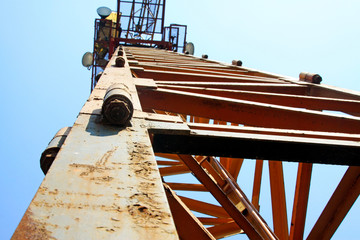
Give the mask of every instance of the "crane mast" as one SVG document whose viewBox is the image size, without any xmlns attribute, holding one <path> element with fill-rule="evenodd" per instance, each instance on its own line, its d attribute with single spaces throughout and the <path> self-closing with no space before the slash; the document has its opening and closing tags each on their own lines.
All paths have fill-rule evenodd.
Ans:
<svg viewBox="0 0 360 240">
<path fill-rule="evenodd" d="M 83 65 L 92 69 L 91 82 L 91 94 L 80 111 L 73 126 L 61 129 L 53 138 L 41 156 L 41 168 L 46 176 L 11 239 L 219 239 L 240 234 L 245 235 L 250 239 L 303 239 L 308 205 L 313 164 L 348 165 L 347 170 L 306 239 L 330 239 L 360 194 L 360 94 L 323 85 L 321 75 L 304 72 L 297 78 L 252 69 L 242 66 L 242 61 L 236 59 L 230 64 L 209 60 L 207 55 L 193 57 L 193 44 L 186 41 L 187 25 L 175 24 L 165 27 L 165 0 L 118 0 L 116 12 L 104 7 L 98 9 L 100 18 L 95 20 L 93 52 L 84 54 Z M 284 161 L 296 163 L 297 171 L 292 217 L 288 219 L 283 165 Z M 260 197 L 264 162 L 268 162 L 270 193 L 272 219 L 265 219 L 260 208 Z M 243 163 L 248 161 L 254 162 L 254 178 L 239 185 L 238 180 Z M 247 196 L 241 187 L 245 184 L 252 185 L 252 196 Z M 342 116 L 327 111 L 343 112 Z"/>
</svg>

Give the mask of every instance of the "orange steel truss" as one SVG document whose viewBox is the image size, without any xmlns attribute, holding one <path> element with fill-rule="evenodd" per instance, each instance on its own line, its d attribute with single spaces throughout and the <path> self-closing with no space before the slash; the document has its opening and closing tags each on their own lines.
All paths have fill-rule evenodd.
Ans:
<svg viewBox="0 0 360 240">
<path fill-rule="evenodd" d="M 120 46 L 121 50 L 112 58 L 70 132 L 41 186 L 14 235 L 12 239 L 33 239 L 42 236 L 64 239 L 74 238 L 121 239 L 218 239 L 237 234 L 245 234 L 251 239 L 330 239 L 360 194 L 360 95 L 356 93 L 297 79 L 164 50 L 126 46 Z M 313 164 L 347 165 L 348 169 L 308 236 L 303 236 L 309 195 Z M 129 92 L 134 110 L 130 122 L 124 126 L 117 126 L 104 121 L 102 106 L 106 89 L 114 83 L 125 85 Z M 298 162 L 298 168 L 291 220 L 287 218 L 283 161 Z M 268 161 L 273 219 L 263 219 L 259 203 L 264 161 Z M 237 181 L 242 165 L 245 161 L 255 161 L 252 196 L 246 196 Z M 204 193 L 214 198 L 216 203 L 198 198 L 196 192 Z M 116 67 L 116 58 L 122 58 L 125 62 L 124 67 Z M 273 229 L 267 225 L 272 221 Z"/>
</svg>

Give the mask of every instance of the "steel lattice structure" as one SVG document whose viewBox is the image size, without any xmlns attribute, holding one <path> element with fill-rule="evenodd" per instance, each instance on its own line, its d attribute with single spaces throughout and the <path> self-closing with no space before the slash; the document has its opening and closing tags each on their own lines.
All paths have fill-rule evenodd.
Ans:
<svg viewBox="0 0 360 240">
<path fill-rule="evenodd" d="M 135 47 L 123 47 L 111 60 L 71 129 L 37 193 L 14 235 L 14 239 L 52 238 L 59 239 L 111 239 L 115 238 L 138 239 L 216 239 L 243 232 L 251 239 L 302 239 L 313 163 L 349 165 L 348 169 L 307 239 L 327 239 L 331 237 L 359 195 L 359 164 L 360 144 L 359 95 L 329 87 L 237 66 L 230 65 L 164 50 Z M 128 97 L 133 108 L 132 118 L 124 126 L 112 124 L 104 114 L 105 101 L 113 84 Z M 274 230 L 269 228 L 258 211 L 263 160 L 269 160 L 269 167 Z M 287 220 L 282 161 L 299 161 L 292 220 Z M 252 196 L 246 197 L 236 182 L 243 161 L 256 161 Z M 209 192 L 218 201 L 218 205 L 176 195 L 176 190 Z M 167 176 L 182 174 L 192 172 L 198 182 L 189 183 L 165 181 Z M 318 110 L 340 111 L 354 115 L 340 116 L 322 112 Z M 122 58 L 125 63 L 123 67 L 116 67 L 117 58 Z M 192 211 L 199 212 L 208 216 L 196 217 Z"/>
<path fill-rule="evenodd" d="M 115 19 L 96 19 L 95 24 L 91 94 L 81 110 L 73 126 L 61 129 L 55 136 L 41 157 L 41 167 L 46 176 L 14 234 L 13 239 L 216 239 L 243 233 L 251 239 L 330 239 L 360 194 L 360 94 L 320 84 L 321 76 L 302 72 L 298 79 L 243 67 L 239 60 L 230 65 L 185 54 L 186 26 L 174 24 L 164 28 L 164 15 L 165 1 L 119 1 Z M 347 165 L 348 168 L 308 236 L 304 234 L 309 195 L 313 164 Z M 298 167 L 291 220 L 287 218 L 283 161 L 295 162 Z M 272 219 L 263 219 L 259 203 L 264 161 L 268 161 L 271 195 Z M 252 186 L 252 195 L 247 197 L 237 182 L 242 166 L 245 161 L 255 161 L 254 178 L 245 183 Z M 129 15 L 120 12 L 120 3 L 129 4 Z M 195 192 L 206 193 L 211 199 L 199 199 Z M 272 221 L 273 229 L 267 225 Z M 154 38 L 160 33 L 161 39 Z"/>
</svg>

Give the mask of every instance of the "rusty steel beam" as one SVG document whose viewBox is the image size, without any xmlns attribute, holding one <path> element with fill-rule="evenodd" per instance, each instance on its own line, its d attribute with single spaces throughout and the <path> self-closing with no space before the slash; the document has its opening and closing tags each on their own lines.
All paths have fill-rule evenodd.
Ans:
<svg viewBox="0 0 360 240">
<path fill-rule="evenodd" d="M 333 235 L 337 229 L 360 194 L 360 167 L 356 166 L 350 166 L 344 175 L 336 189 L 327 204 L 314 226 L 308 236 L 306 240 L 325 239 L 330 239 Z"/>
<path fill-rule="evenodd" d="M 319 239 L 331 237 L 359 195 L 360 189 L 360 163 L 360 117 L 340 116 L 313 110 L 336 110 L 359 116 L 360 95 L 354 92 L 341 90 L 332 87 L 298 81 L 288 77 L 160 50 L 147 48 L 123 47 L 122 57 L 114 56 L 111 60 L 78 117 L 49 171 L 14 234 L 12 239 L 214 239 L 245 232 L 250 239 L 285 239 L 289 237 L 287 220 L 284 181 L 281 161 L 300 161 L 294 200 L 293 214 L 290 230 L 290 239 L 302 239 L 304 230 L 312 167 L 312 163 L 352 165 L 347 171 L 307 239 Z M 235 182 L 244 158 L 277 160 L 269 162 L 270 179 L 275 235 L 258 213 L 263 160 L 256 160 L 252 200 L 248 200 Z M 182 191 L 204 191 L 211 193 L 221 206 L 177 195 L 171 188 Z M 163 184 L 161 176 L 193 172 L 201 184 L 177 183 Z M 190 210 L 210 216 L 197 218 Z M 221 164 L 214 158 L 219 155 Z"/>
<path fill-rule="evenodd" d="M 105 123 L 101 118 L 101 105 L 107 88 L 114 83 L 121 83 L 128 88 L 134 110 L 141 111 L 136 89 L 128 64 L 121 68 L 114 67 L 115 63 L 115 57 L 113 57 L 100 80 L 97 86 L 84 106 L 50 169 L 11 239 L 143 239 L 178 239 L 177 233 L 167 201 L 147 131 L 145 118 L 134 115 L 127 126 L 118 126 Z"/>
</svg>

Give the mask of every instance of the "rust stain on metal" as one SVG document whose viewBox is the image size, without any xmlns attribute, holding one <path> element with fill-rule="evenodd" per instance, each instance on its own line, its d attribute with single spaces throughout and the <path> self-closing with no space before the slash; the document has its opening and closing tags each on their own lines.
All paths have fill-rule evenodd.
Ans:
<svg viewBox="0 0 360 240">
<path fill-rule="evenodd" d="M 157 228 L 163 224 L 170 224 L 166 222 L 171 218 L 170 213 L 165 213 L 161 211 L 161 208 L 159 208 L 159 203 L 154 200 L 156 196 L 152 194 L 140 193 L 131 196 L 130 199 L 137 203 L 126 206 L 129 213 L 133 218 L 135 223 L 141 227 L 152 228 Z"/>
<path fill-rule="evenodd" d="M 130 156 L 131 163 L 129 165 L 133 170 L 133 171 L 137 177 L 142 177 L 140 178 L 148 179 L 152 175 L 153 171 L 156 171 L 156 167 L 157 167 L 154 163 L 150 161 L 146 161 L 146 155 L 151 155 L 151 153 L 149 150 L 149 146 L 140 142 L 128 142 L 128 146 L 132 146 L 128 148 L 128 152 Z"/>
<path fill-rule="evenodd" d="M 107 151 L 99 161 L 97 161 L 95 165 L 98 167 L 103 166 L 105 166 L 108 160 L 118 148 L 118 147 L 117 145 L 114 149 Z"/>
<path fill-rule="evenodd" d="M 97 172 L 97 173 L 101 173 L 105 171 L 106 170 L 112 170 L 112 168 L 106 167 L 108 160 L 118 148 L 119 147 L 115 147 L 115 148 L 106 152 L 101 158 L 101 159 L 96 162 L 95 165 L 85 164 L 80 164 L 76 163 L 70 164 L 70 167 L 79 168 L 85 168 L 86 170 L 81 173 L 80 176 L 88 176 L 89 174 Z M 109 176 L 104 176 L 106 177 L 95 178 L 89 179 L 91 180 L 95 180 L 107 181 L 111 181 L 113 178 Z"/>
<path fill-rule="evenodd" d="M 46 239 L 55 240 L 57 239 L 51 236 L 52 232 L 46 229 L 47 224 L 33 218 L 31 210 L 28 209 L 11 239 L 14 240 L 23 240 L 28 239 L 35 240 Z M 52 227 L 56 227 L 58 226 L 54 226 Z"/>
</svg>

